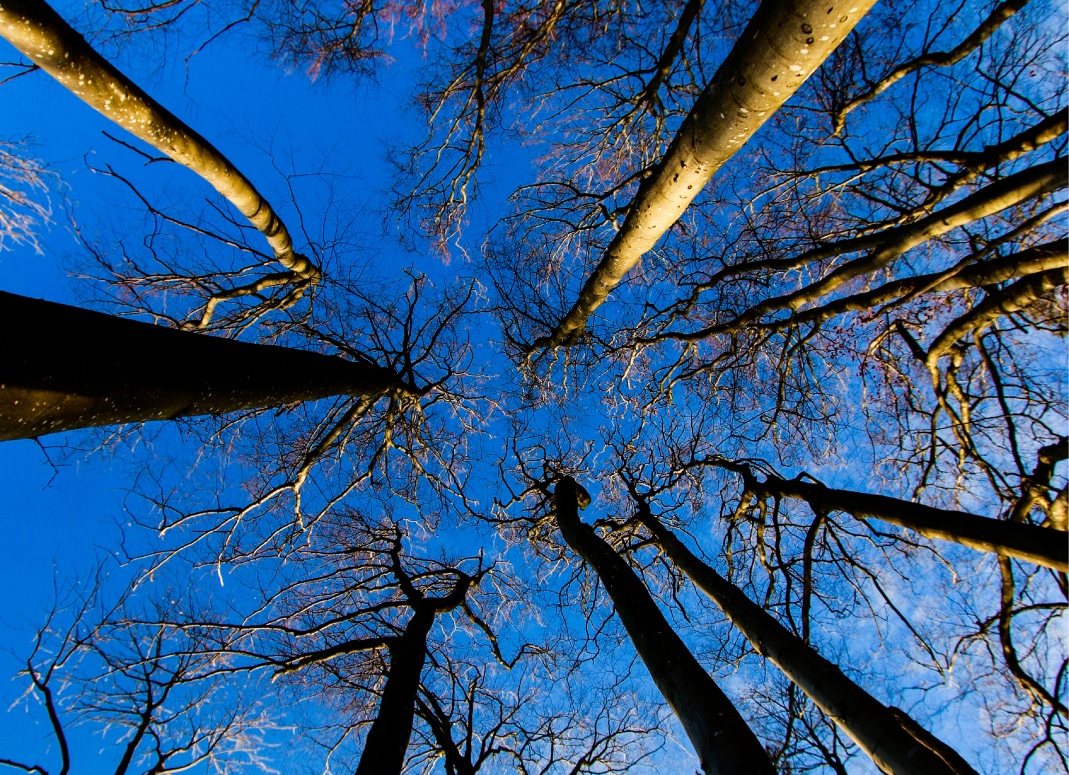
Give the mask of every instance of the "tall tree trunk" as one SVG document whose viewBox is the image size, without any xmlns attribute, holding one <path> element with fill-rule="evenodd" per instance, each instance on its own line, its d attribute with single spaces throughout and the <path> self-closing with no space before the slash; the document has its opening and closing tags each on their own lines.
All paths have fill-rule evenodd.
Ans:
<svg viewBox="0 0 1069 775">
<path fill-rule="evenodd" d="M 90 106 L 132 134 L 196 173 L 233 204 L 267 239 L 277 260 L 299 280 L 315 283 L 320 279 L 320 270 L 304 256 L 294 251 L 291 236 L 280 218 L 247 178 L 215 147 L 147 94 L 100 55 L 43 0 L 4 0 L 0 5 L 0 34 L 24 55 Z"/>
<path fill-rule="evenodd" d="M 201 415 L 212 415 L 318 399 L 334 395 L 375 395 L 400 384 L 395 375 L 385 368 L 324 355 L 274 346 L 252 344 L 160 327 L 65 305 L 0 292 L 0 441 L 96 426 Z"/>
<path fill-rule="evenodd" d="M 551 333 L 535 341 L 534 348 L 574 345 L 589 318 L 648 250 L 671 228 L 709 180 L 795 92 L 845 38 L 876 0 L 858 0 L 842 6 L 822 0 L 764 0 L 729 54 L 678 131 L 659 166 L 641 185 L 622 225 L 570 309 Z"/>
<path fill-rule="evenodd" d="M 672 562 L 715 602 L 758 652 L 768 658 L 866 752 L 883 772 L 898 775 L 976 775 L 974 770 L 953 750 L 896 709 L 885 706 L 849 679 L 842 671 L 748 598 L 745 594 L 697 557 L 646 509 L 640 506 L 639 517 Z"/>
<path fill-rule="evenodd" d="M 564 477 L 556 486 L 554 495 L 557 524 L 566 542 L 596 573 L 608 592 L 637 652 L 649 670 L 655 683 L 680 720 L 701 761 L 702 768 L 711 775 L 747 775 L 774 774 L 775 770 L 765 750 L 732 703 L 700 665 L 661 613 L 649 592 L 624 559 L 595 533 L 594 529 L 580 521 L 578 513 L 577 483 L 570 477 Z"/>
<path fill-rule="evenodd" d="M 425 603 L 416 606 L 402 636 L 391 644 L 389 669 L 377 716 L 368 733 L 363 751 L 355 775 L 401 775 L 411 734 L 420 680 L 427 653 L 427 638 L 434 621 L 435 613 L 433 606 Z"/>
<path fill-rule="evenodd" d="M 743 474 L 746 488 L 757 493 L 805 500 L 817 511 L 842 511 L 860 519 L 875 519 L 907 528 L 927 537 L 956 542 L 971 548 L 1031 562 L 1063 572 L 1069 571 L 1069 533 L 1054 528 L 990 518 L 964 512 L 941 509 L 886 496 L 829 488 L 821 484 L 771 476 L 759 483 L 746 466 L 725 466 Z"/>
</svg>

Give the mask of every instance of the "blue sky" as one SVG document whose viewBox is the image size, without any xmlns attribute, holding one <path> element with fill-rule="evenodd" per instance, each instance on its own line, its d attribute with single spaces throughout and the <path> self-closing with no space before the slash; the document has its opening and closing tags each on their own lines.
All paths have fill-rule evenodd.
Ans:
<svg viewBox="0 0 1069 775">
<path fill-rule="evenodd" d="M 185 61 L 173 55 L 187 41 L 173 41 L 157 50 L 142 39 L 116 53 L 113 61 L 131 78 L 224 152 L 274 202 L 293 231 L 305 227 L 312 239 L 351 219 L 352 251 L 343 256 L 374 277 L 397 278 L 410 265 L 444 286 L 450 276 L 470 274 L 471 266 L 458 249 L 448 264 L 430 250 L 407 250 L 397 242 L 397 223 L 377 210 L 392 179 L 384 158 L 390 143 L 420 141 L 425 131 L 419 112 L 404 104 L 421 54 L 402 40 L 400 59 L 382 70 L 377 82 L 356 86 L 340 80 L 311 82 L 304 71 L 288 72 L 258 55 L 250 55 L 239 33 Z M 150 442 L 160 459 L 173 455 L 176 463 L 166 470 L 167 485 L 186 486 L 183 477 L 197 450 L 165 428 L 144 440 L 134 437 L 101 454 L 87 455 L 46 448 L 64 439 L 0 443 L 0 513 L 9 547 L 0 575 L 0 708 L 7 708 L 23 692 L 24 682 L 6 682 L 51 600 L 55 576 L 86 578 L 95 556 L 113 552 L 130 503 L 134 513 L 149 513 L 143 502 L 129 498 L 132 483 L 149 469 L 141 462 Z M 105 229 L 114 225 L 136 243 L 141 235 L 126 226 L 139 209 L 119 183 L 90 169 L 110 164 L 135 178 L 161 207 L 192 208 L 211 192 L 193 173 L 171 166 L 142 166 L 138 156 L 105 139 L 101 131 L 120 132 L 40 72 L 4 85 L 0 92 L 0 140 L 30 137 L 59 180 L 51 191 L 52 223 L 40 232 L 41 252 L 15 244 L 0 252 L 0 289 L 67 303 L 84 301 L 88 284 L 71 274 L 85 257 L 73 229 L 89 242 L 109 240 Z M 506 139 L 490 142 L 480 202 L 469 215 L 473 223 L 465 248 L 477 253 L 485 226 L 507 208 L 506 197 L 527 175 L 537 149 Z M 867 437 L 860 431 L 838 435 L 840 462 L 815 460 L 804 468 L 831 481 L 862 487 L 869 478 Z M 43 746 L 48 733 L 41 714 L 31 703 L 29 715 L 21 705 L 0 724 L 0 756 L 26 751 L 56 760 Z M 855 657 L 857 670 L 885 679 L 880 659 L 889 651 L 906 651 L 899 643 L 881 644 L 859 623 L 857 630 L 826 632 L 827 640 Z M 564 405 L 559 416 L 578 415 L 569 430 L 590 446 L 591 467 L 609 457 L 597 447 L 605 423 L 622 409 L 608 402 L 581 410 Z M 909 598 L 927 580 L 956 584 L 944 567 L 919 563 L 912 582 L 894 590 L 921 621 L 937 610 L 932 601 Z M 109 741 L 90 734 L 80 738 L 79 772 L 105 772 Z M 969 729 L 980 711 L 971 708 L 936 719 L 941 734 L 970 748 Z M 714 514 L 696 533 L 715 545 L 722 529 Z M 747 667 L 724 682 L 740 693 L 753 677 Z M 471 333 L 478 346 L 498 335 L 484 316 L 485 327 Z M 461 554 L 468 536 L 458 532 L 439 544 Z M 561 457 L 582 457 L 563 433 L 550 440 L 565 449 Z M 500 354 L 477 362 L 478 368 L 509 368 Z M 299 210 L 290 202 L 283 175 L 292 171 Z M 71 20 L 79 17 L 79 3 L 56 7 Z M 216 592 L 216 579 L 204 573 L 196 581 Z M 673 762 L 687 757 L 679 747 L 665 754 Z M 0 40 L 0 62 L 15 56 Z M 204 470 L 221 476 L 210 453 Z M 688 603 L 708 614 L 709 605 L 690 599 Z M 584 622 L 572 612 L 570 624 L 580 630 Z M 941 689 L 934 689 L 929 698 L 939 707 Z M 597 500 L 604 482 L 589 485 Z M 315 174 L 323 168 L 338 175 L 328 178 Z M 72 434 L 73 444 L 93 436 Z M 907 698 L 925 703 L 922 691 Z"/>
<path fill-rule="evenodd" d="M 62 449 L 45 450 L 32 440 L 0 444 L 0 512 L 9 548 L 0 567 L 0 660 L 0 708 L 7 709 L 25 691 L 25 680 L 9 680 L 26 654 L 52 600 L 54 575 L 65 579 L 91 570 L 96 557 L 118 546 L 118 524 L 126 521 L 123 502 L 133 475 L 132 453 L 67 456 Z M 178 62 L 162 68 L 149 51 L 138 51 L 119 64 L 137 83 L 225 151 L 239 166 L 267 188 L 278 183 L 264 154 L 249 141 L 264 143 L 277 134 L 305 137 L 304 158 L 331 158 L 330 148 L 350 144 L 354 188 L 379 186 L 381 136 L 402 124 L 396 101 L 368 98 L 380 89 L 358 89 L 342 97 L 310 86 L 302 73 L 287 75 L 240 51 L 218 44 L 190 61 L 187 71 Z M 77 303 L 77 281 L 67 271 L 81 250 L 67 218 L 72 217 L 91 239 L 97 223 L 108 221 L 108 211 L 122 196 L 112 182 L 86 167 L 103 157 L 137 165 L 132 156 L 108 141 L 101 133 L 124 134 L 44 74 L 36 72 L 4 86 L 0 111 L 0 139 L 29 138 L 60 181 L 51 191 L 52 223 L 39 231 L 41 252 L 15 244 L 0 252 L 0 289 L 59 302 Z M 29 714 L 20 706 L 0 723 L 0 755 L 45 753 L 48 729 L 40 708 L 31 700 Z M 75 772 L 104 772 L 115 751 L 96 733 L 82 738 Z M 52 747 L 40 763 L 56 765 L 56 751 Z M 15 52 L 2 40 L 3 60 L 13 60 Z M 314 116 L 315 131 L 302 133 L 299 128 Z M 42 440 L 45 448 L 64 442 L 61 436 Z M 56 5 L 62 14 L 70 8 Z"/>
</svg>

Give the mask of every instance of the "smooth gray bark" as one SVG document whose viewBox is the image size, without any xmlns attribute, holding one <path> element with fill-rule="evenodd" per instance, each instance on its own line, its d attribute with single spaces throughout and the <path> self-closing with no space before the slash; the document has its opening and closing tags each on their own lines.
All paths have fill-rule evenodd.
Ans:
<svg viewBox="0 0 1069 775">
<path fill-rule="evenodd" d="M 152 325 L 59 304 L 0 292 L 0 441 L 88 427 L 201 415 L 217 415 L 242 410 L 277 406 L 336 395 L 374 396 L 402 384 L 389 369 L 330 356 L 282 347 L 246 343 Z"/>
<path fill-rule="evenodd" d="M 533 349 L 574 345 L 590 317 L 641 258 L 671 228 L 709 180 L 798 89 L 845 38 L 876 0 L 855 0 L 847 4 L 828 0 L 764 0 L 725 60 L 678 131 L 659 166 L 641 185 L 622 225 L 584 285 L 575 303 L 549 334 L 536 340 Z"/>
<path fill-rule="evenodd" d="M 132 134 L 196 173 L 226 198 L 267 238 L 277 261 L 301 280 L 314 283 L 320 279 L 320 270 L 304 256 L 294 251 L 291 236 L 280 218 L 247 178 L 215 147 L 156 101 L 101 56 L 43 0 L 3 0 L 0 4 L 0 34 L 24 55 L 90 106 Z"/>
<path fill-rule="evenodd" d="M 696 660 L 662 614 L 645 586 L 625 560 L 588 525 L 581 522 L 578 515 L 580 489 L 573 478 L 565 477 L 557 483 L 554 493 L 556 520 L 564 540 L 596 573 L 610 596 L 631 640 L 657 686 L 681 722 L 700 759 L 702 768 L 710 775 L 773 775 L 775 770 L 763 747 L 729 699 Z"/>
<path fill-rule="evenodd" d="M 885 706 L 848 678 L 841 670 L 752 601 L 741 591 L 695 555 L 649 511 L 640 507 L 639 518 L 651 532 L 666 556 L 722 609 L 724 613 L 745 636 L 758 653 L 768 658 L 869 755 L 882 772 L 899 775 L 976 775 L 975 771 L 954 751 L 895 708 Z"/>
<path fill-rule="evenodd" d="M 779 497 L 791 497 L 804 500 L 817 510 L 846 512 L 859 519 L 874 519 L 907 528 L 927 537 L 955 542 L 976 550 L 990 552 L 1030 562 L 1064 572 L 1069 572 L 1069 533 L 1054 528 L 991 518 L 969 513 L 942 509 L 891 497 L 854 491 L 829 488 L 821 484 L 771 476 L 760 482 L 748 471 L 745 475 L 747 489 Z"/>
</svg>

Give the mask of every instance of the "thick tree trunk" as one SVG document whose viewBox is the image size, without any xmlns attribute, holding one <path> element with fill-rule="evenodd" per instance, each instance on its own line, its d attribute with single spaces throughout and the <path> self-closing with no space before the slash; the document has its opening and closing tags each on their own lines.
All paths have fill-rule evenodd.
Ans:
<svg viewBox="0 0 1069 775">
<path fill-rule="evenodd" d="M 651 531 L 661 548 L 674 564 L 714 601 L 761 655 L 766 656 L 868 754 L 881 771 L 898 775 L 975 775 L 975 771 L 954 751 L 911 720 L 904 721 L 902 712 L 882 704 L 849 679 L 840 669 L 787 629 L 699 558 L 647 511 L 640 510 L 639 518 Z"/>
<path fill-rule="evenodd" d="M 845 38 L 876 0 L 860 0 L 842 5 L 822 0 L 764 0 L 729 54 L 678 131 L 658 168 L 642 183 L 623 224 L 579 294 L 578 299 L 550 334 L 535 341 L 534 348 L 574 345 L 590 316 L 648 250 L 671 228 L 709 180 L 795 92 Z"/>
<path fill-rule="evenodd" d="M 234 205 L 267 239 L 277 260 L 300 280 L 317 283 L 321 272 L 306 257 L 294 251 L 291 237 L 280 218 L 247 178 L 215 147 L 162 106 L 103 58 L 43 0 L 4 0 L 0 5 L 0 34 L 22 53 L 90 106 L 137 137 L 198 174 Z"/>
<path fill-rule="evenodd" d="M 761 744 L 731 702 L 696 660 L 661 613 L 649 592 L 624 559 L 595 533 L 592 527 L 581 522 L 578 515 L 577 483 L 570 477 L 565 477 L 555 487 L 555 509 L 558 526 L 567 544 L 595 571 L 611 597 L 621 620 L 654 681 L 680 720 L 700 759 L 706 774 L 773 775 L 775 769 Z"/>
<path fill-rule="evenodd" d="M 391 645 L 389 670 L 377 716 L 368 733 L 362 755 L 355 775 L 398 775 L 402 772 L 412 729 L 416 702 L 421 676 L 427 653 L 427 638 L 434 621 L 435 611 L 431 604 L 424 604 L 416 607 L 402 635 Z"/>
<path fill-rule="evenodd" d="M 252 344 L 160 327 L 68 306 L 0 292 L 0 441 L 88 427 L 201 415 L 212 415 L 318 399 L 334 395 L 375 395 L 400 384 L 388 369 L 314 353 L 273 346 Z"/>
<path fill-rule="evenodd" d="M 818 510 L 846 512 L 860 519 L 875 519 L 907 528 L 927 537 L 955 542 L 980 551 L 985 551 L 1034 563 L 1063 572 L 1069 571 L 1069 533 L 1053 528 L 989 518 L 969 513 L 941 509 L 890 497 L 846 490 L 833 489 L 820 484 L 769 476 L 764 482 L 758 482 L 751 474 L 745 473 L 748 488 L 765 494 L 802 499 Z"/>
</svg>

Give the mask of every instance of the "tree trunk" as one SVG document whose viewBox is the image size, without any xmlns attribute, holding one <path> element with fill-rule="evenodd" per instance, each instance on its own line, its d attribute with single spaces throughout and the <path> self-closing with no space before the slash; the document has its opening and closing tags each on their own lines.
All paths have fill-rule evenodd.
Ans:
<svg viewBox="0 0 1069 775">
<path fill-rule="evenodd" d="M 817 510 L 846 512 L 860 519 L 875 519 L 907 528 L 929 538 L 952 541 L 980 551 L 985 551 L 1034 563 L 1063 572 L 1069 571 L 1069 533 L 1053 528 L 989 518 L 969 513 L 941 509 L 886 496 L 829 488 L 820 484 L 769 476 L 764 482 L 759 482 L 750 474 L 746 473 L 747 487 L 766 494 L 803 499 Z"/>
<path fill-rule="evenodd" d="M 428 603 L 416 607 L 401 637 L 391 645 L 389 669 L 377 716 L 368 733 L 363 751 L 355 775 L 401 775 L 411 734 L 420 679 L 427 652 L 427 638 L 434 621 L 434 608 Z"/>
<path fill-rule="evenodd" d="M 299 279 L 314 283 L 320 279 L 320 270 L 304 256 L 294 251 L 291 237 L 280 218 L 247 178 L 215 147 L 153 99 L 100 55 L 43 0 L 4 0 L 0 5 L 0 34 L 24 55 L 90 106 L 132 134 L 196 173 L 233 204 L 267 239 L 277 260 Z"/>
<path fill-rule="evenodd" d="M 659 166 L 641 185 L 622 225 L 570 309 L 550 334 L 535 341 L 535 348 L 573 345 L 592 314 L 644 255 L 671 228 L 709 180 L 795 92 L 845 38 L 876 0 L 859 0 L 843 6 L 821 0 L 764 0 L 729 54 L 678 131 Z"/>
<path fill-rule="evenodd" d="M 885 706 L 854 683 L 838 668 L 748 598 L 745 594 L 697 557 L 650 513 L 640 508 L 639 518 L 651 531 L 661 548 L 674 564 L 714 601 L 761 655 L 768 658 L 866 752 L 883 772 L 898 775 L 975 775 L 975 771 L 954 751 L 910 719 L 906 723 L 900 710 Z"/>
<path fill-rule="evenodd" d="M 252 344 L 160 327 L 74 307 L 0 292 L 0 441 L 95 426 L 202 415 L 212 415 L 318 399 L 334 395 L 376 395 L 400 383 L 388 369 L 325 355 L 274 346 Z"/>
<path fill-rule="evenodd" d="M 566 542 L 596 573 L 610 595 L 629 636 L 657 686 L 681 722 L 701 761 L 702 768 L 710 775 L 747 775 L 774 774 L 775 770 L 765 750 L 731 702 L 696 660 L 662 614 L 642 582 L 623 558 L 596 534 L 592 527 L 581 522 L 578 515 L 577 484 L 571 477 L 565 477 L 555 487 L 555 509 L 558 526 Z"/>
</svg>

